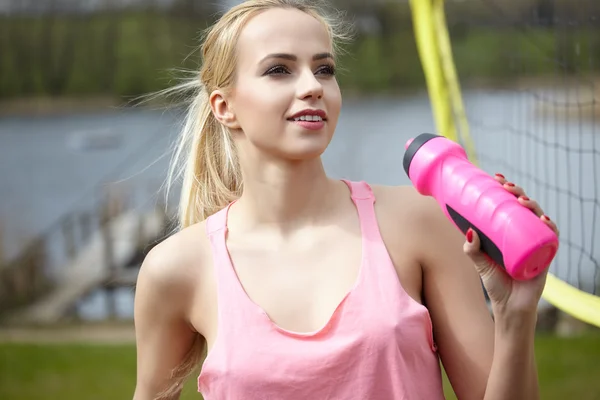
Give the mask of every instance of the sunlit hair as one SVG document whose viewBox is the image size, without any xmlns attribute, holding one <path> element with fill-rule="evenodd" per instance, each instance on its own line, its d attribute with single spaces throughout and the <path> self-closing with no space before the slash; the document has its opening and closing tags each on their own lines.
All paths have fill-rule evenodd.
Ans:
<svg viewBox="0 0 600 400">
<path fill-rule="evenodd" d="M 351 38 L 351 30 L 339 12 L 329 12 L 321 1 L 299 0 L 248 0 L 232 8 L 205 32 L 201 46 L 202 65 L 199 72 L 195 71 L 190 78 L 175 86 L 156 94 L 190 96 L 182 129 L 175 148 L 166 183 L 167 197 L 175 181 L 181 180 L 182 186 L 178 208 L 177 229 L 182 229 L 204 220 L 240 196 L 243 188 L 243 182 L 235 146 L 230 131 L 213 116 L 208 96 L 217 88 L 227 93 L 235 85 L 236 57 L 236 47 L 241 31 L 251 18 L 264 11 L 274 8 L 296 9 L 311 15 L 323 24 L 330 36 L 334 57 L 339 54 L 343 42 Z M 173 385 L 165 391 L 161 397 L 168 397 L 180 390 L 183 383 L 200 363 L 204 343 L 199 338 L 185 360 L 173 373 Z"/>
</svg>

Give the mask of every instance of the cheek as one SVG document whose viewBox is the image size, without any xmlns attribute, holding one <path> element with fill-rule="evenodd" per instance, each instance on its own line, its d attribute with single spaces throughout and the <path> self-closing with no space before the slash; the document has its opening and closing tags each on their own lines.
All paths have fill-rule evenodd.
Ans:
<svg viewBox="0 0 600 400">
<path fill-rule="evenodd" d="M 339 89 L 338 89 L 334 96 L 332 100 L 333 103 L 332 108 L 333 108 L 339 113 L 341 109 L 342 101 L 342 97 L 340 92 Z"/>
<path fill-rule="evenodd" d="M 257 85 L 253 88 L 249 86 L 245 87 L 244 91 L 237 93 L 235 104 L 236 113 L 243 129 L 246 127 L 250 129 L 257 124 L 263 124 L 268 121 L 271 124 L 282 123 L 287 109 L 286 97 L 279 91 L 272 89 L 268 90 Z"/>
<path fill-rule="evenodd" d="M 278 91 L 272 89 L 268 90 L 256 84 L 254 86 L 246 84 L 243 90 L 236 93 L 235 98 L 235 111 L 238 122 L 245 138 L 254 146 L 265 149 L 278 145 L 281 134 L 285 127 L 285 116 L 287 111 L 286 104 L 286 98 Z"/>
<path fill-rule="evenodd" d="M 330 91 L 326 95 L 326 103 L 328 111 L 332 117 L 333 115 L 336 121 L 338 119 L 342 104 L 342 98 L 341 93 L 339 88 L 336 84 L 334 88 L 333 86 Z"/>
</svg>

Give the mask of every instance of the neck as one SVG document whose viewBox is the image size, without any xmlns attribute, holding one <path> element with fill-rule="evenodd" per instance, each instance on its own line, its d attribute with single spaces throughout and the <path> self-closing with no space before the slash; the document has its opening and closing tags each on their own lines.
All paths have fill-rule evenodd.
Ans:
<svg viewBox="0 0 600 400">
<path fill-rule="evenodd" d="M 244 186 L 243 193 L 237 203 L 239 214 L 244 216 L 244 223 L 250 226 L 265 225 L 274 226 L 283 231 L 290 231 L 301 226 L 314 223 L 331 214 L 332 210 L 339 202 L 340 196 L 345 195 L 340 190 L 339 182 L 327 178 L 321 159 L 317 158 L 313 160 L 293 163 L 284 163 L 280 162 L 253 166 L 243 171 Z"/>
</svg>

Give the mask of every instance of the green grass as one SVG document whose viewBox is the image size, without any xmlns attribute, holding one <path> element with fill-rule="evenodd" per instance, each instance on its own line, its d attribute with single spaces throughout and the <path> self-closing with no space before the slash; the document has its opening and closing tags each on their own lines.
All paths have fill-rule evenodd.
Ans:
<svg viewBox="0 0 600 400">
<path fill-rule="evenodd" d="M 593 333 L 585 336 L 573 338 L 559 338 L 551 335 L 539 334 L 536 340 L 536 354 L 540 385 L 540 396 L 542 400 L 564 400 L 568 399 L 587 400 L 600 400 L 600 349 L 600 336 Z M 447 400 L 456 400 L 456 399 L 446 378 L 444 383 Z"/>
<path fill-rule="evenodd" d="M 38 345 L 34 344 L 0 344 L 0 400 L 56 400 L 84 399 L 89 400 L 132 398 L 135 386 L 135 347 L 131 345 L 52 344 Z M 187 384 L 182 399 L 201 399 L 195 388 L 195 383 L 191 379 Z"/>
<path fill-rule="evenodd" d="M 32 344 L 0 344 L 0 398 L 4 400 L 50 400 L 59 399 L 63 400 L 80 399 L 92 400 L 99 399 L 122 399 L 131 398 L 134 389 L 135 375 L 135 349 L 133 345 L 102 345 L 68 344 L 38 345 Z M 598 400 L 600 391 L 600 335 L 591 335 L 577 338 L 565 339 L 540 335 L 537 341 L 537 351 L 542 399 L 547 400 L 561 399 Z M 195 379 L 191 379 L 186 386 L 181 399 L 202 399 L 195 389 Z M 446 380 L 445 385 L 448 400 L 456 399 Z"/>
</svg>

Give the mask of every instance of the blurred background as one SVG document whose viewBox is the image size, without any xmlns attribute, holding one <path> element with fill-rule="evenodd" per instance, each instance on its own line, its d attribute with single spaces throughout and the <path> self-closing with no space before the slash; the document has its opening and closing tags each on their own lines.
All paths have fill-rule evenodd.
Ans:
<svg viewBox="0 0 600 400">
<path fill-rule="evenodd" d="M 176 84 L 180 69 L 198 69 L 198 35 L 224 11 L 240 1 L 196 0 L 0 0 L 0 399 L 131 399 L 135 383 L 135 350 L 132 318 L 135 280 L 143 255 L 169 233 L 177 199 L 176 191 L 166 200 L 163 185 L 183 110 L 178 104 L 155 101 L 139 104 L 138 97 Z M 490 173 L 501 172 L 539 202 L 561 228 L 561 249 L 551 269 L 557 277 L 585 293 L 600 296 L 600 2 L 593 0 L 446 0 L 445 10 L 455 63 L 480 165 Z M 336 136 L 323 158 L 330 176 L 390 185 L 410 184 L 400 164 L 406 140 L 422 132 L 435 132 L 435 124 L 414 34 L 410 3 L 405 0 L 331 0 L 356 26 L 356 40 L 346 45 L 338 78 L 345 97 Z M 600 399 L 600 335 L 596 329 L 541 302 L 537 351 L 543 399 Z M 193 380 L 186 387 L 183 398 L 198 398 Z M 446 381 L 448 399 L 455 398 Z"/>
</svg>

